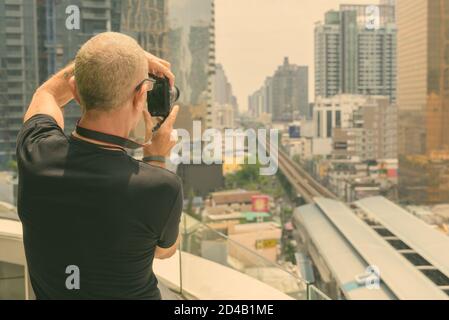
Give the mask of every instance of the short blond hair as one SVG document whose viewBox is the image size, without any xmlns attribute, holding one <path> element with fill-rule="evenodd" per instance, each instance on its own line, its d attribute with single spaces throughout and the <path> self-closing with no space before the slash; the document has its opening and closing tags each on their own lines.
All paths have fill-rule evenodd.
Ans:
<svg viewBox="0 0 449 320">
<path fill-rule="evenodd" d="M 148 68 L 145 64 L 145 55 L 144 51 L 135 40 L 130 37 L 123 34 L 111 32 L 106 32 L 97 35 L 89 40 L 81 47 L 75 59 L 75 69 L 74 73 L 77 86 L 77 90 L 80 100 L 82 106 L 85 111 L 95 110 L 102 111 L 108 111 L 121 106 L 129 99 L 132 92 L 131 87 L 142 73 L 143 68 Z"/>
</svg>

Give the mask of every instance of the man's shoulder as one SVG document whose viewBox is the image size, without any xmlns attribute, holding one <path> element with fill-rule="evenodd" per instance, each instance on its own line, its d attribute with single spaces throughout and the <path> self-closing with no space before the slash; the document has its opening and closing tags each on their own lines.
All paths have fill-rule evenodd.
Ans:
<svg viewBox="0 0 449 320">
<path fill-rule="evenodd" d="M 34 144 L 40 142 L 49 138 L 58 139 L 67 142 L 67 137 L 61 127 L 57 123 L 54 118 L 48 115 L 44 114 L 37 114 L 32 117 L 25 122 L 22 126 L 17 138 L 17 144 L 19 147 L 23 145 Z"/>
<path fill-rule="evenodd" d="M 64 134 L 63 130 L 59 126 L 56 121 L 52 116 L 45 114 L 36 114 L 23 123 L 20 132 L 25 132 L 31 130 L 35 130 L 41 128 L 49 128 L 54 129 L 59 132 L 63 134 Z"/>
<path fill-rule="evenodd" d="M 16 152 L 16 156 L 19 163 L 26 164 L 36 170 L 44 164 L 57 161 L 64 155 L 67 153 L 66 149 L 68 146 L 68 138 L 63 131 L 52 117 L 44 114 L 38 114 L 27 120 L 23 125 L 17 137 Z"/>
<path fill-rule="evenodd" d="M 139 166 L 139 176 L 146 180 L 153 186 L 155 185 L 160 186 L 166 186 L 174 190 L 179 191 L 182 186 L 182 182 L 179 176 L 172 172 L 167 169 L 162 168 L 140 161 L 135 160 Z"/>
</svg>

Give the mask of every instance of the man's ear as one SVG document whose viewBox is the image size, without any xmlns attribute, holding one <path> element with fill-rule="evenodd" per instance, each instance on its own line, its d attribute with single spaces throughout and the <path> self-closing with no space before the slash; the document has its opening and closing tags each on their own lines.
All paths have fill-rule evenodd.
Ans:
<svg viewBox="0 0 449 320">
<path fill-rule="evenodd" d="M 133 100 L 133 107 L 139 110 L 136 111 L 142 112 L 141 111 L 142 105 L 144 105 L 146 104 L 147 96 L 147 88 L 146 84 L 143 84 L 139 89 L 139 90 L 135 92 Z"/>
<path fill-rule="evenodd" d="M 74 76 L 72 76 L 69 80 L 69 86 L 73 96 L 76 102 L 81 105 L 80 99 L 78 94 L 77 89 L 76 81 Z"/>
</svg>

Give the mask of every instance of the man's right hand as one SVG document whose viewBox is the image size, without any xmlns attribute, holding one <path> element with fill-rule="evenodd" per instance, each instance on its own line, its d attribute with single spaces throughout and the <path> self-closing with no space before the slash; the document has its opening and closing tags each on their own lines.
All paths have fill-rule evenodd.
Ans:
<svg viewBox="0 0 449 320">
<path fill-rule="evenodd" d="M 146 135 L 145 140 L 149 144 L 143 148 L 144 157 L 153 156 L 169 157 L 172 149 L 177 143 L 177 139 L 173 139 L 172 133 L 174 124 L 176 120 L 179 109 L 179 106 L 175 105 L 170 114 L 166 119 L 159 129 L 153 134 L 153 120 L 150 114 L 147 109 L 143 110 L 146 129 Z"/>
</svg>

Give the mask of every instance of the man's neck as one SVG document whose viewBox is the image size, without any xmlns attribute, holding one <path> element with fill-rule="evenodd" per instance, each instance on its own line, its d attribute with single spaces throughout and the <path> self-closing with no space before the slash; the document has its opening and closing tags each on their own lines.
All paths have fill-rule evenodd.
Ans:
<svg viewBox="0 0 449 320">
<path fill-rule="evenodd" d="M 83 115 L 79 123 L 81 127 L 95 131 L 101 132 L 106 134 L 118 136 L 124 138 L 128 138 L 131 130 L 124 119 L 127 118 L 116 114 L 107 114 L 97 115 L 93 116 L 88 113 Z"/>
<path fill-rule="evenodd" d="M 130 133 L 130 129 L 126 123 L 120 115 L 114 114 L 103 114 L 94 116 L 87 113 L 82 116 L 78 126 L 88 129 L 106 134 L 117 136 L 124 138 L 128 138 Z M 120 147 L 116 145 L 86 138 L 74 133 L 77 138 L 106 147 Z"/>
</svg>

